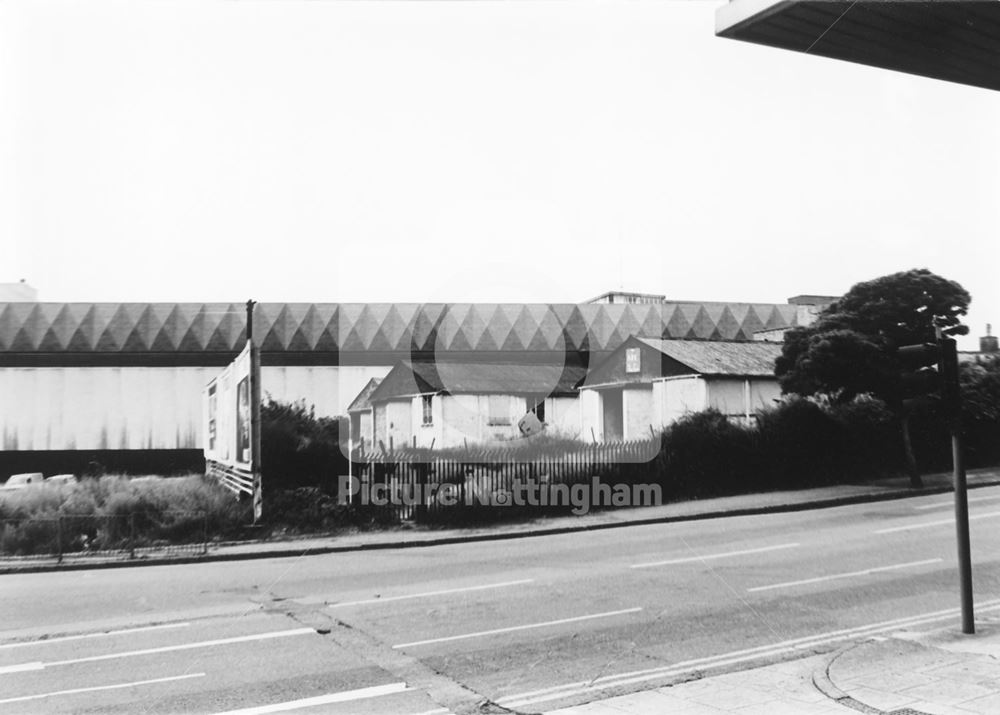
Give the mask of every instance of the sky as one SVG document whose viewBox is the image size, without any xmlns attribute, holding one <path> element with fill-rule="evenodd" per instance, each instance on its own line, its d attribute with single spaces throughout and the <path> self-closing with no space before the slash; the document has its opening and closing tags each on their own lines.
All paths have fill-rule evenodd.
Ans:
<svg viewBox="0 0 1000 715">
<path fill-rule="evenodd" d="M 8 2 L 0 3 L 0 282 L 26 279 L 49 301 L 232 301 L 579 302 L 620 287 L 685 300 L 780 302 L 802 293 L 839 295 L 858 282 L 913 267 L 925 267 L 963 284 L 973 296 L 966 349 L 1000 313 L 996 268 L 1000 257 L 1000 93 L 714 37 L 716 1 L 600 2 L 181 2 Z"/>
</svg>

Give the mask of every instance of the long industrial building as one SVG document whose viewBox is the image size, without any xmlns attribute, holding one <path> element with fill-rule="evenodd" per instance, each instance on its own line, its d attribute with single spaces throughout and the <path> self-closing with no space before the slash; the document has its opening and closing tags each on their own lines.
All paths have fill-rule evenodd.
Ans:
<svg viewBox="0 0 1000 715">
<path fill-rule="evenodd" d="M 28 300 L 0 301 L 0 479 L 19 471 L 86 471 L 88 464 L 133 471 L 196 468 L 202 465 L 202 388 L 246 345 L 246 307 L 240 303 L 53 303 Z M 346 415 L 347 407 L 371 379 L 384 377 L 399 360 L 460 360 L 552 362 L 586 367 L 606 357 L 631 336 L 704 340 L 749 340 L 809 322 L 827 298 L 805 295 L 785 303 L 630 302 L 627 294 L 605 294 L 599 303 L 571 304 L 257 304 L 252 334 L 261 351 L 263 396 L 282 401 L 304 401 L 320 415 Z"/>
</svg>

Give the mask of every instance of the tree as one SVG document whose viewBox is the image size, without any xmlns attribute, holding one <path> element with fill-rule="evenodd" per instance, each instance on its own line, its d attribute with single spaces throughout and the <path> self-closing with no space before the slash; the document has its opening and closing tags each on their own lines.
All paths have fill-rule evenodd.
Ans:
<svg viewBox="0 0 1000 715">
<path fill-rule="evenodd" d="M 791 329 L 786 336 L 781 355 L 776 362 L 775 371 L 784 392 L 806 396 L 824 395 L 834 402 L 847 402 L 859 395 L 869 394 L 883 400 L 897 418 L 903 443 L 906 468 L 914 488 L 922 485 L 910 438 L 909 411 L 904 406 L 903 375 L 905 371 L 895 352 L 900 346 L 934 341 L 939 330 L 942 336 L 965 335 L 969 330 L 961 321 L 972 298 L 960 284 L 937 275 L 926 269 L 912 269 L 856 284 L 841 298 L 823 310 L 812 325 Z"/>
</svg>

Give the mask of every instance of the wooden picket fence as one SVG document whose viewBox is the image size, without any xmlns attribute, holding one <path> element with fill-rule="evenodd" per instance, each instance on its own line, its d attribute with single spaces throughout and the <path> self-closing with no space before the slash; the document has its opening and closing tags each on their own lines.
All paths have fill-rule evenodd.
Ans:
<svg viewBox="0 0 1000 715">
<path fill-rule="evenodd" d="M 355 456 L 353 473 L 359 479 L 361 492 L 373 501 L 380 495 L 393 494 L 392 506 L 400 519 L 435 520 L 449 510 L 468 508 L 499 508 L 518 483 L 548 487 L 555 485 L 593 484 L 595 479 L 604 484 L 651 484 L 659 481 L 660 462 L 657 458 L 661 447 L 659 439 L 640 441 L 588 444 L 570 447 L 563 446 L 549 453 L 529 454 L 522 450 L 486 449 L 466 449 L 459 453 L 435 454 L 426 450 L 403 449 Z"/>
</svg>

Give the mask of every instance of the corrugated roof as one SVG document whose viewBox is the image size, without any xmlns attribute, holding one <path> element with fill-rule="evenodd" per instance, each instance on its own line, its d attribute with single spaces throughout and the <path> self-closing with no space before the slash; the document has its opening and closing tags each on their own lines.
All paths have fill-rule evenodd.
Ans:
<svg viewBox="0 0 1000 715">
<path fill-rule="evenodd" d="M 606 352 L 616 349 L 631 335 L 712 340 L 750 340 L 756 331 L 796 325 L 796 306 L 787 304 L 703 303 L 621 304 L 257 304 L 254 320 L 254 337 L 264 354 L 398 353 L 485 352 Z M 4 356 L 42 354 L 141 356 L 145 354 L 219 354 L 239 352 L 246 340 L 244 304 L 233 303 L 0 303 L 0 351 Z"/>
<path fill-rule="evenodd" d="M 778 343 L 756 341 L 752 342 L 697 341 L 685 340 L 672 340 L 637 338 L 638 340 L 703 375 L 716 375 L 773 377 L 775 361 L 782 351 L 782 345 Z"/>
<path fill-rule="evenodd" d="M 372 403 L 409 395 L 444 392 L 450 394 L 494 394 L 539 395 L 575 393 L 575 386 L 586 374 L 585 367 L 549 363 L 545 364 L 480 362 L 471 363 L 446 361 L 410 362 L 403 361 L 394 367 L 370 397 Z"/>
<path fill-rule="evenodd" d="M 380 378 L 371 378 L 347 408 L 347 413 L 369 410 L 371 407 L 370 397 L 374 391 L 383 380 Z"/>
</svg>

